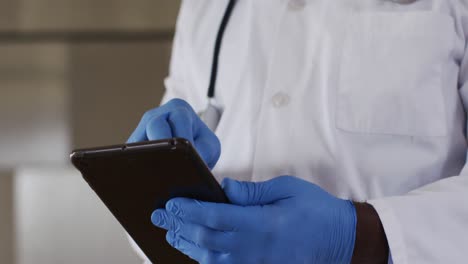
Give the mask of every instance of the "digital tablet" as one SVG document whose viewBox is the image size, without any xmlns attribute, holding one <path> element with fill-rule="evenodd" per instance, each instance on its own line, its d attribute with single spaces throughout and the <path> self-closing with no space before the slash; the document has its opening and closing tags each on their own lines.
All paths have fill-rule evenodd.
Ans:
<svg viewBox="0 0 468 264">
<path fill-rule="evenodd" d="M 81 173 L 86 181 L 150 260 L 157 264 L 190 264 L 197 263 L 170 246 L 165 239 L 166 231 L 154 226 L 151 222 L 151 213 L 158 208 L 164 208 L 167 201 L 176 197 L 186 197 L 210 202 L 229 203 L 220 185 L 187 139 L 174 138 L 172 139 L 78 150 L 71 154 L 72 163 Z"/>
</svg>

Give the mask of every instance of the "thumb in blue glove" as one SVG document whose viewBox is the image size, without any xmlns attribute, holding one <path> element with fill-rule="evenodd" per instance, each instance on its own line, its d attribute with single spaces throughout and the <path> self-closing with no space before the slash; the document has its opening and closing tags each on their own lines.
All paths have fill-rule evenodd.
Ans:
<svg viewBox="0 0 468 264">
<path fill-rule="evenodd" d="M 192 107 L 186 102 L 180 99 L 174 99 L 157 108 L 147 111 L 143 116 L 137 127 L 130 137 L 127 142 L 130 143 L 152 140 L 166 139 L 176 137 L 185 138 L 191 142 L 207 165 L 212 169 L 220 157 L 221 149 L 219 140 L 216 136 L 203 122 L 194 111 Z"/>
<path fill-rule="evenodd" d="M 232 204 L 215 204 L 183 198 L 175 198 L 168 202 L 165 209 L 157 209 L 152 216 L 152 221 L 156 226 L 168 230 L 167 241 L 175 248 L 202 264 L 217 263 L 267 263 L 271 264 L 296 263 L 350 263 L 354 249 L 356 220 L 356 212 L 352 202 L 334 197 L 316 185 L 294 177 L 284 176 L 263 183 L 242 182 L 226 179 L 223 183 L 223 187 Z"/>
</svg>

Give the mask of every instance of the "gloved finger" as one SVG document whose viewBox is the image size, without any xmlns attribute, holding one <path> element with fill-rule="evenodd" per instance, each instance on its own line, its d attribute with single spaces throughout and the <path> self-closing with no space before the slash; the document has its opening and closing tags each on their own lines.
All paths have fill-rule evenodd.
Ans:
<svg viewBox="0 0 468 264">
<path fill-rule="evenodd" d="M 188 222 L 183 222 L 178 230 L 174 231 L 175 234 L 182 237 L 188 241 L 190 241 L 200 246 L 201 247 L 220 252 L 231 252 L 239 249 L 239 239 L 235 239 L 235 233 L 227 231 L 220 231 L 209 228 L 201 225 L 195 224 Z"/>
<path fill-rule="evenodd" d="M 205 162 L 210 169 L 213 169 L 219 159 L 221 152 L 221 145 L 218 138 L 213 134 L 212 135 L 208 135 L 204 137 L 200 137 L 196 138 L 194 143 L 197 150 L 200 156 Z"/>
<path fill-rule="evenodd" d="M 210 168 L 213 168 L 220 156 L 220 144 L 219 140 L 216 136 L 201 120 L 190 105 L 184 101 L 178 99 L 169 101 L 168 106 L 172 109 L 168 119 L 172 128 L 173 136 L 185 138 L 191 142 L 201 157 Z"/>
<path fill-rule="evenodd" d="M 198 152 L 207 165 L 212 169 L 217 162 L 220 156 L 221 150 L 221 146 L 220 142 L 218 138 L 206 125 L 201 119 L 197 119 L 197 122 L 194 123 L 194 138 L 195 146 Z"/>
<path fill-rule="evenodd" d="M 172 138 L 173 136 L 172 129 L 167 119 L 169 114 L 165 114 L 157 116 L 156 116 L 149 120 L 146 127 L 146 132 L 148 140 L 155 140 Z"/>
<path fill-rule="evenodd" d="M 164 209 L 158 209 L 153 212 L 151 216 L 151 220 L 153 224 L 154 225 L 165 230 L 178 232 L 183 224 L 182 220 L 178 217 L 174 215 L 169 213 Z"/>
<path fill-rule="evenodd" d="M 161 107 L 160 108 L 156 108 L 148 111 L 143 115 L 138 125 L 127 141 L 127 143 L 133 143 L 137 142 L 146 141 L 148 140 L 146 131 L 147 125 L 150 119 L 154 118 L 153 117 L 161 115 L 164 111 Z"/>
<path fill-rule="evenodd" d="M 193 130 L 193 122 L 192 113 L 186 108 L 179 107 L 173 110 L 169 115 L 167 119 L 172 129 L 172 136 L 177 137 L 184 138 L 188 140 L 193 144 L 194 143 Z"/>
<path fill-rule="evenodd" d="M 257 230 L 264 222 L 260 207 L 244 207 L 228 204 L 202 202 L 197 200 L 182 198 L 175 198 L 166 203 L 166 210 L 172 214 L 182 219 L 182 221 L 197 224 L 220 231 Z"/>
<path fill-rule="evenodd" d="M 244 206 L 265 205 L 274 203 L 277 201 L 282 200 L 291 196 L 291 183 L 292 183 L 288 177 L 279 177 L 268 181 L 255 183 L 256 182 L 244 182 L 226 178 L 223 180 L 222 185 L 224 191 L 231 203 Z"/>
<path fill-rule="evenodd" d="M 134 143 L 139 142 L 148 141 L 146 134 L 146 126 L 138 125 L 137 127 L 127 140 L 127 143 Z"/>
<path fill-rule="evenodd" d="M 130 143 L 144 141 L 148 140 L 147 135 L 147 127 L 150 120 L 154 118 L 162 115 L 166 115 L 172 112 L 176 109 L 183 108 L 190 109 L 188 110 L 194 111 L 189 104 L 183 100 L 179 99 L 173 99 L 161 106 L 148 111 L 143 115 L 137 127 L 129 138 L 127 142 Z M 197 114 L 192 114 L 195 115 Z"/>
<path fill-rule="evenodd" d="M 131 135 L 127 140 L 126 142 L 129 143 L 134 143 L 139 142 L 148 141 L 148 139 L 146 135 L 146 129 L 144 129 L 144 133 L 141 132 L 142 129 L 137 127 L 137 128 Z"/>
<path fill-rule="evenodd" d="M 198 245 L 172 232 L 168 232 L 166 235 L 166 239 L 169 244 L 173 247 L 189 257 L 194 260 L 201 264 L 210 264 L 227 263 L 225 260 L 228 254 L 225 254 L 209 250 Z"/>
</svg>

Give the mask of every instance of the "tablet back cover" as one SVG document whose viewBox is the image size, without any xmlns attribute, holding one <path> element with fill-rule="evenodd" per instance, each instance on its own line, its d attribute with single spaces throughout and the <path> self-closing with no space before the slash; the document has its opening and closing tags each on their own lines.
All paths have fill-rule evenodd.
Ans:
<svg viewBox="0 0 468 264">
<path fill-rule="evenodd" d="M 171 139 L 173 140 L 157 141 L 76 151 L 71 155 L 72 163 L 81 171 L 83 177 L 146 255 L 153 263 L 160 264 L 191 264 L 195 262 L 170 246 L 165 239 L 166 231 L 155 227 L 151 222 L 151 214 L 157 208 L 163 208 L 168 200 L 175 197 L 187 197 L 205 201 L 227 203 L 228 201 L 222 189 L 214 178 L 209 170 L 187 140 L 181 139 Z"/>
</svg>

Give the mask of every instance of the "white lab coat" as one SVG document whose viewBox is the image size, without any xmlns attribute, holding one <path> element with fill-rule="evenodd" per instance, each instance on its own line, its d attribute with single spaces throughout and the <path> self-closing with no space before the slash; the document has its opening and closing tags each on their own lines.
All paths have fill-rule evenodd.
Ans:
<svg viewBox="0 0 468 264">
<path fill-rule="evenodd" d="M 222 142 L 222 154 L 214 173 L 218 178 L 229 177 L 241 180 L 261 181 L 282 175 L 293 175 L 317 184 L 337 196 L 371 203 L 379 213 L 390 245 L 391 261 L 397 264 L 468 263 L 466 252 L 468 242 L 468 168 L 463 173 L 466 157 L 465 109 L 468 105 L 468 0 L 419 0 L 407 6 L 386 0 L 239 0 L 225 34 L 221 53 L 216 98 L 224 113 L 216 133 Z M 167 92 L 164 100 L 177 97 L 187 100 L 199 112 L 207 106 L 206 92 L 209 81 L 214 40 L 228 0 L 190 0 L 183 2 L 178 22 L 170 73 L 166 83 Z"/>
</svg>

